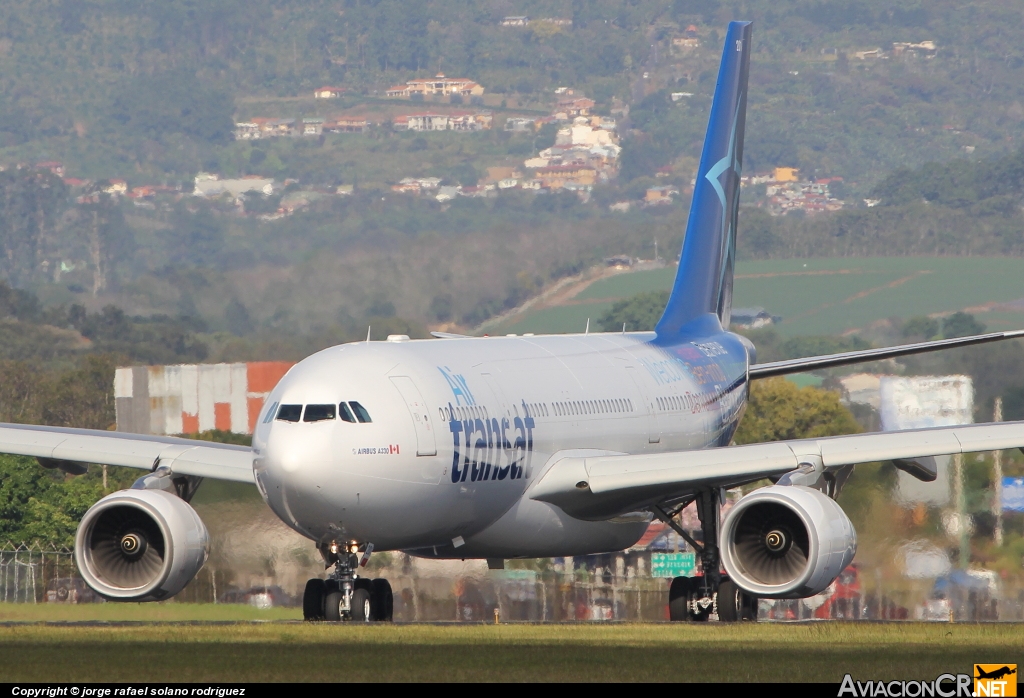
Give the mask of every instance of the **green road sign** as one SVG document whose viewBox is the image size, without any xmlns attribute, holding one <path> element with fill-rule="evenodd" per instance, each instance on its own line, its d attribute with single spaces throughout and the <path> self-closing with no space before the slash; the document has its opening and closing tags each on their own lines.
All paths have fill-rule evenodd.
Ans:
<svg viewBox="0 0 1024 698">
<path fill-rule="evenodd" d="M 653 578 L 671 578 L 681 576 L 692 576 L 696 567 L 695 553 L 671 553 L 667 554 L 651 553 L 651 572 Z"/>
</svg>

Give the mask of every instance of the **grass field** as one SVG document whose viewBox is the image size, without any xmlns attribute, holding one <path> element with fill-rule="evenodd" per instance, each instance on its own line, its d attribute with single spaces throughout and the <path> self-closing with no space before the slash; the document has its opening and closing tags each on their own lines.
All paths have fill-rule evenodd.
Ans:
<svg viewBox="0 0 1024 698">
<path fill-rule="evenodd" d="M 888 624 L 823 622 L 809 624 L 703 625 L 398 625 L 372 626 L 287 623 L 212 625 L 130 625 L 92 627 L 27 624 L 0 626 L 0 682 L 127 681 L 413 681 L 751 681 L 755 682 L 840 681 L 846 672 L 858 679 L 933 679 L 941 673 L 970 673 L 974 662 L 1019 662 L 1024 651 L 1024 633 L 1015 625 Z"/>
<path fill-rule="evenodd" d="M 916 258 L 896 257 L 780 260 L 741 262 L 737 267 L 734 307 L 761 306 L 784 319 L 777 329 L 784 335 L 836 334 L 865 327 L 880 319 L 969 310 L 992 329 L 1024 328 L 1024 308 L 1019 312 L 998 308 L 984 308 L 1024 298 L 1024 260 L 1008 258 Z M 670 289 L 676 268 L 669 268 L 618 275 L 598 281 L 561 305 L 535 310 L 502 326 L 501 332 L 582 332 L 589 317 L 593 327 L 600 315 L 616 301 L 644 291 Z"/>
<path fill-rule="evenodd" d="M 161 603 L 111 603 L 65 604 L 50 603 L 28 604 L 0 603 L 0 623 L 25 622 L 165 622 L 199 621 L 208 622 L 301 620 L 301 608 L 280 608 L 260 609 L 244 604 L 202 604 L 170 602 Z"/>
</svg>

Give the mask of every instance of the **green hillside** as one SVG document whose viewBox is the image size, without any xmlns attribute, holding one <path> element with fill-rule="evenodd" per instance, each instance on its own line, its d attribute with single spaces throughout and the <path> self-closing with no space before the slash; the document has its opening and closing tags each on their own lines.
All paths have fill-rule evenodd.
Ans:
<svg viewBox="0 0 1024 698">
<path fill-rule="evenodd" d="M 746 166 L 792 165 L 820 175 L 840 175 L 869 186 L 899 166 L 952 158 L 969 148 L 978 154 L 999 152 L 1017 134 L 1024 116 L 1024 57 L 1018 35 L 1024 8 L 1010 0 L 915 0 L 895 6 L 883 0 L 525 0 L 512 4 L 482 4 L 465 0 L 221 0 L 213 4 L 185 0 L 6 0 L 0 9 L 0 159 L 9 161 L 64 160 L 73 176 L 179 181 L 204 168 L 333 180 L 378 170 L 379 161 L 330 152 L 326 155 L 293 138 L 254 158 L 229 140 L 232 118 L 313 116 L 324 109 L 310 98 L 319 85 L 337 85 L 349 92 L 329 109 L 380 113 L 381 96 L 389 86 L 439 71 L 470 78 L 486 87 L 484 104 L 500 117 L 511 108 L 547 114 L 557 86 L 574 87 L 596 100 L 605 114 L 615 102 L 632 105 L 631 124 L 642 131 L 626 149 L 623 169 L 627 180 L 697 154 L 713 88 L 722 32 L 730 18 L 755 21 Z M 935 51 L 894 53 L 893 43 L 935 42 Z M 671 42 L 692 25 L 700 45 L 683 51 Z M 525 28 L 501 26 L 506 13 L 529 15 L 534 23 Z M 693 96 L 672 104 L 666 95 L 681 90 Z M 856 57 L 878 48 L 884 57 Z"/>
<path fill-rule="evenodd" d="M 1009 258 L 917 258 L 896 257 L 750 261 L 738 263 L 733 307 L 760 306 L 782 319 L 777 331 L 786 336 L 811 335 L 832 335 L 869 327 L 874 322 L 888 318 L 950 313 L 967 308 L 991 329 L 1014 329 L 1024 327 L 1024 305 L 1018 310 L 1003 310 L 999 305 L 1024 298 L 1024 260 Z M 597 281 L 563 305 L 541 309 L 511 321 L 500 329 L 505 332 L 581 332 L 590 317 L 593 324 L 615 301 L 646 291 L 670 289 L 675 272 L 675 267 L 658 270 L 624 274 Z"/>
</svg>

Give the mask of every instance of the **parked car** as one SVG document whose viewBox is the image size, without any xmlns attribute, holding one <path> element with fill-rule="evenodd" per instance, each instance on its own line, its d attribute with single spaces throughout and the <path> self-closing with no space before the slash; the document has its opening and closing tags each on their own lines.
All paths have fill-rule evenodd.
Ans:
<svg viewBox="0 0 1024 698">
<path fill-rule="evenodd" d="M 102 598 L 86 585 L 83 579 L 78 577 L 67 577 L 52 579 L 47 585 L 45 596 L 46 601 L 52 603 L 69 603 L 74 604 L 103 602 Z"/>
</svg>

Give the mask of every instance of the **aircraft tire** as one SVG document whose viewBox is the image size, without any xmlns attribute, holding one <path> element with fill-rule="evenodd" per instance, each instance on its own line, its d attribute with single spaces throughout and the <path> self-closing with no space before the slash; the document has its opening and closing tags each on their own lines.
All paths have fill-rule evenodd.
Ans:
<svg viewBox="0 0 1024 698">
<path fill-rule="evenodd" d="M 358 588 L 353 591 L 352 600 L 352 610 L 351 614 L 353 622 L 369 622 L 373 620 L 373 606 L 370 592 L 364 588 Z"/>
<path fill-rule="evenodd" d="M 393 620 L 393 593 L 390 583 L 385 579 L 374 579 L 372 582 L 372 591 L 373 621 L 390 622 Z"/>
<path fill-rule="evenodd" d="M 731 580 L 726 579 L 721 582 L 716 598 L 716 606 L 719 620 L 723 622 L 756 621 L 758 602 L 757 598 L 744 592 Z"/>
<path fill-rule="evenodd" d="M 339 590 L 332 590 L 326 594 L 325 598 L 324 609 L 325 620 L 329 622 L 338 622 L 342 620 L 341 609 L 341 604 L 345 595 Z"/>
<path fill-rule="evenodd" d="M 324 620 L 324 604 L 326 593 L 326 585 L 324 580 L 316 578 L 308 580 L 305 587 L 303 595 L 303 618 L 307 621 L 320 621 Z"/>
<path fill-rule="evenodd" d="M 688 603 L 693 586 L 690 579 L 686 577 L 675 577 L 672 581 L 669 592 L 669 619 L 673 622 L 690 620 L 690 614 L 688 608 Z"/>
<path fill-rule="evenodd" d="M 759 601 L 758 597 L 747 594 L 743 594 L 744 604 L 741 613 L 740 620 L 756 622 L 758 618 L 758 611 Z"/>
<path fill-rule="evenodd" d="M 719 620 L 723 622 L 735 622 L 740 620 L 743 608 L 744 597 L 745 595 L 731 579 L 725 579 L 721 581 L 716 597 L 716 604 Z"/>
</svg>

